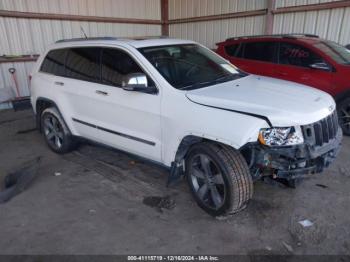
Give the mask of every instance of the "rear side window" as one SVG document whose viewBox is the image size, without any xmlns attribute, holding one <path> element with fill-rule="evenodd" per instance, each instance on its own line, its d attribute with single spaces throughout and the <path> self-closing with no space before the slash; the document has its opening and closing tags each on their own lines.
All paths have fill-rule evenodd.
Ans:
<svg viewBox="0 0 350 262">
<path fill-rule="evenodd" d="M 299 45 L 285 42 L 281 42 L 280 45 L 279 58 L 279 62 L 280 64 L 297 66 L 302 67 L 308 67 L 312 64 L 317 63 L 325 63 L 325 62 L 322 57 L 321 57 L 310 50 L 309 49 Z"/>
<path fill-rule="evenodd" d="M 65 75 L 68 77 L 80 80 L 94 82 L 99 82 L 101 74 L 100 69 L 100 60 L 101 48 L 94 48 L 96 47 L 90 48 L 91 47 L 85 48 L 73 48 L 68 50 L 66 61 L 66 66 Z"/>
<path fill-rule="evenodd" d="M 248 42 L 244 44 L 244 58 L 247 59 L 260 61 L 267 62 L 274 62 L 275 58 L 276 48 L 276 42 Z"/>
<path fill-rule="evenodd" d="M 228 55 L 233 57 L 237 57 L 237 55 L 239 50 L 240 44 L 233 44 L 225 46 L 225 50 Z"/>
<path fill-rule="evenodd" d="M 120 50 L 109 48 L 104 48 L 102 54 L 102 83 L 105 84 L 114 86 L 118 87 L 122 87 L 122 85 L 126 75 L 134 73 L 142 73 L 143 71 L 133 59 L 126 53 Z"/>
<path fill-rule="evenodd" d="M 43 72 L 59 76 L 63 76 L 64 74 L 64 65 L 66 54 L 66 49 L 59 49 L 57 50 L 52 50 L 48 53 L 43 62 L 41 66 L 40 71 Z"/>
</svg>

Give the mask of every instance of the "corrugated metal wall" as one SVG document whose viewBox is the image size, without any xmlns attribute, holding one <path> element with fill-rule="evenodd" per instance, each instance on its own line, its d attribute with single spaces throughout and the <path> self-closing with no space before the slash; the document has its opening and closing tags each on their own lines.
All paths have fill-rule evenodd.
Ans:
<svg viewBox="0 0 350 262">
<path fill-rule="evenodd" d="M 315 4 L 331 2 L 339 1 L 337 0 L 276 0 L 276 6 L 274 7 L 278 8 L 292 6 L 306 5 Z"/>
<path fill-rule="evenodd" d="M 203 44 L 210 48 L 215 48 L 217 42 L 224 40 L 230 36 L 254 35 L 258 34 L 262 34 L 264 32 L 265 16 L 257 16 L 253 17 L 237 18 L 213 21 L 199 22 L 187 23 L 170 25 L 169 34 L 174 37 L 193 40 Z"/>
<path fill-rule="evenodd" d="M 74 21 L 49 20 L 0 17 L 0 55 L 17 55 L 36 54 L 40 53 L 50 44 L 57 40 L 65 38 L 82 37 L 82 33 L 80 27 L 82 27 L 88 36 L 92 37 L 97 36 L 134 36 L 157 35 L 161 34 L 161 25 L 92 22 Z M 78 15 L 108 17 L 145 19 L 160 20 L 160 0 L 0 0 L 0 10 L 42 13 L 48 13 Z M 0 63 L 0 88 L 13 88 L 14 83 L 8 71 L 9 66 L 17 68 L 17 76 L 19 84 L 21 88 L 21 95 L 29 95 L 28 84 L 28 75 L 34 62 L 23 62 L 21 63 Z"/>
<path fill-rule="evenodd" d="M 11 75 L 8 70 L 10 68 L 15 68 L 16 70 L 16 76 L 19 88 L 20 95 L 23 96 L 28 96 L 29 94 L 28 83 L 28 75 L 30 74 L 32 67 L 34 64 L 34 62 L 17 62 L 15 63 L 1 63 L 0 66 L 0 88 L 6 88 L 12 91 L 12 94 L 15 95 L 15 88 L 14 81 Z"/>
<path fill-rule="evenodd" d="M 156 35 L 160 35 L 161 31 L 161 25 L 126 24 L 94 22 L 72 21 L 48 20 L 34 19 L 12 18 L 0 17 L 0 42 L 1 50 L 0 54 L 16 55 L 31 54 L 36 54 L 40 53 L 50 44 L 60 39 L 79 37 L 84 37 L 80 28 L 81 26 L 85 32 L 89 37 L 100 36 L 135 36 Z"/>
<path fill-rule="evenodd" d="M 0 17 L 0 54 L 8 54 L 19 55 L 40 53 L 49 44 L 56 40 L 64 38 L 81 37 L 81 25 L 89 36 L 103 36 L 107 35 L 122 36 L 161 35 L 161 25 L 123 24 L 111 23 L 29 19 Z M 0 0 L 0 9 L 13 11 L 62 14 L 128 18 L 161 20 L 160 0 L 10 0 Z M 348 27 L 350 23 L 350 7 L 325 10 L 276 14 L 274 18 L 273 33 L 312 33 L 331 40 L 344 44 L 350 43 L 350 31 Z M 169 25 L 169 36 L 195 40 L 211 48 L 215 48 L 215 43 L 233 36 L 265 34 L 266 15 L 253 16 L 210 21 L 190 22 Z M 267 9 L 267 0 L 169 0 L 169 20 L 178 19 L 260 10 Z M 33 62 L 24 63 L 0 63 L 0 88 L 14 86 L 8 71 L 8 67 L 16 67 L 18 78 L 24 96 L 28 94 L 27 84 L 27 77 Z M 276 0 L 275 8 L 331 2 L 338 0 Z"/>
<path fill-rule="evenodd" d="M 350 8 L 339 8 L 326 10 L 277 14 L 274 17 L 273 33 L 308 33 L 317 34 L 324 38 L 329 39 L 344 44 L 350 43 L 350 32 L 349 28 L 350 22 Z M 245 35 L 261 34 L 265 33 L 266 16 L 255 16 L 249 17 L 221 20 L 200 22 L 194 22 L 170 25 L 170 36 L 191 39 L 199 42 L 211 48 L 215 48 L 215 43 L 225 39 L 229 37 Z M 169 0 L 169 19 L 174 19 L 213 15 L 237 12 L 259 10 L 267 8 L 267 0 L 262 0 Z M 279 8 L 293 6 L 306 5 L 338 1 L 336 0 L 276 0 L 275 8 Z"/>
<path fill-rule="evenodd" d="M 240 12 L 256 10 L 262 9 L 266 8 L 267 2 L 266 0 L 169 0 L 169 19 L 173 19 L 193 17 L 215 15 L 236 12 Z"/>
<path fill-rule="evenodd" d="M 28 12 L 51 13 L 61 14 L 84 15 L 91 16 L 114 17 L 149 19 L 160 19 L 160 7 L 159 0 L 0 0 L 0 9 L 5 10 Z"/>
<path fill-rule="evenodd" d="M 323 38 L 325 38 L 339 43 L 344 45 L 350 43 L 350 32 L 349 28 L 350 22 L 350 8 L 335 8 L 337 9 L 322 10 L 318 11 L 298 12 L 282 14 L 276 14 L 274 18 L 274 33 L 305 33 L 316 34 Z M 278 7 L 282 7 L 306 4 L 312 4 L 326 2 L 335 2 L 328 0 L 324 1 L 316 0 L 298 0 L 277 0 L 276 5 Z"/>
<path fill-rule="evenodd" d="M 225 39 L 230 36 L 238 36 L 256 34 L 261 34 L 264 32 L 265 22 L 265 16 L 255 16 L 253 17 L 246 17 L 212 21 L 186 23 L 180 24 L 171 24 L 169 30 L 170 36 L 194 40 L 203 44 L 210 48 L 215 48 L 215 43 Z M 174 19 L 223 14 L 228 13 L 251 11 L 265 9 L 267 4 L 267 0 L 169 0 L 169 19 Z"/>
</svg>

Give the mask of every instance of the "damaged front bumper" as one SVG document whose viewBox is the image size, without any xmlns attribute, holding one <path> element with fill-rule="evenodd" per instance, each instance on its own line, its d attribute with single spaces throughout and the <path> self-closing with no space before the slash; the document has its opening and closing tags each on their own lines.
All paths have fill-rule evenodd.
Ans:
<svg viewBox="0 0 350 262">
<path fill-rule="evenodd" d="M 327 143 L 319 146 L 306 142 L 303 144 L 293 146 L 277 147 L 270 147 L 262 145 L 258 143 L 250 144 L 249 146 L 249 156 L 250 162 L 249 167 L 254 179 L 257 179 L 263 176 L 268 176 L 272 175 L 275 178 L 293 179 L 307 176 L 307 175 L 321 172 L 333 162 L 337 155 L 341 147 L 342 133 L 341 129 L 339 128 L 335 137 Z M 246 149 L 243 154 L 247 154 Z"/>
</svg>

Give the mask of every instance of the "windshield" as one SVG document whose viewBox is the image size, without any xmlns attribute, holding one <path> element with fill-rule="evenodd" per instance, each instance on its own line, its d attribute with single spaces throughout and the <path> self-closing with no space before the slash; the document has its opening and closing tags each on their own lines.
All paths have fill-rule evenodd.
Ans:
<svg viewBox="0 0 350 262">
<path fill-rule="evenodd" d="M 322 41 L 315 44 L 313 45 L 324 53 L 329 56 L 338 63 L 341 64 L 345 64 L 350 65 L 350 50 L 349 50 L 342 46 L 334 42 L 330 41 Z"/>
<path fill-rule="evenodd" d="M 187 90 L 196 89 L 215 84 L 233 80 L 242 77 L 246 75 L 234 66 L 222 58 L 213 53 L 209 50 L 198 45 L 192 44 L 183 44 L 185 45 L 162 46 L 142 48 L 139 50 L 168 82 L 174 87 L 178 89 Z"/>
</svg>

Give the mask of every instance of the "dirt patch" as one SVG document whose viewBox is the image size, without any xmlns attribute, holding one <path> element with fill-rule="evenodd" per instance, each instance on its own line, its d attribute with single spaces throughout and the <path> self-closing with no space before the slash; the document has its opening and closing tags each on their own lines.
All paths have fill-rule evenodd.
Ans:
<svg viewBox="0 0 350 262">
<path fill-rule="evenodd" d="M 168 196 L 163 197 L 155 196 L 151 196 L 149 197 L 145 197 L 143 200 L 143 204 L 144 204 L 151 207 L 156 208 L 157 211 L 162 212 L 163 212 L 163 209 L 171 210 L 175 208 L 176 204 L 175 200 L 172 197 Z"/>
</svg>

